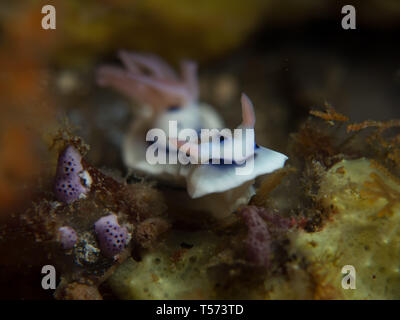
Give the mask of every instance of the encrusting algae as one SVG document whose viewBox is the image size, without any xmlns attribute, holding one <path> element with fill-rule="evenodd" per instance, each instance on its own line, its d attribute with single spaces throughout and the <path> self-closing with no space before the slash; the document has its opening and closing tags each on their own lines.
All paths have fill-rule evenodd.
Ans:
<svg viewBox="0 0 400 320">
<path fill-rule="evenodd" d="M 302 231 L 292 236 L 293 244 L 292 250 L 304 254 L 308 262 L 308 267 L 317 288 L 314 298 L 376 299 L 400 299 L 400 209 L 396 204 L 400 199 L 387 198 L 386 190 L 392 194 L 398 194 L 400 190 L 400 185 L 388 178 L 367 159 L 362 158 L 355 160 L 342 160 L 329 169 L 321 184 L 321 191 L 325 196 L 325 205 L 333 205 L 337 211 L 320 231 L 309 233 Z M 347 265 L 353 265 L 356 271 L 356 290 L 343 290 L 341 283 L 343 275 L 340 270 Z M 328 292 L 321 287 L 330 288 Z M 372 193 L 370 187 L 376 188 Z"/>
</svg>

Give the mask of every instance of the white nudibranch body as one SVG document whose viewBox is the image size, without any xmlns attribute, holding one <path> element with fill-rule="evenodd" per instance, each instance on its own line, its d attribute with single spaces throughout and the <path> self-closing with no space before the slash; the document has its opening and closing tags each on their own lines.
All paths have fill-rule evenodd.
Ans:
<svg viewBox="0 0 400 320">
<path fill-rule="evenodd" d="M 243 121 L 239 128 L 244 129 L 239 137 L 235 135 L 231 138 L 226 138 L 220 141 L 219 150 L 225 151 L 220 153 L 219 164 L 207 163 L 203 163 L 204 159 L 199 155 L 195 155 L 201 159 L 198 165 L 192 165 L 186 177 L 188 194 L 194 199 L 203 198 L 211 204 L 210 209 L 216 217 L 222 217 L 229 216 L 231 209 L 243 204 L 246 204 L 254 193 L 253 184 L 256 177 L 269 173 L 283 167 L 288 157 L 280 153 L 257 145 L 254 139 L 254 129 L 255 119 L 253 106 L 249 98 L 244 93 L 241 100 L 242 106 Z M 212 207 L 213 201 L 211 195 L 219 195 L 218 202 L 226 200 L 226 207 L 224 208 L 219 205 L 216 210 Z M 205 142 L 206 148 L 200 146 L 198 149 L 200 154 L 204 149 L 209 149 L 209 143 Z M 224 150 L 221 144 L 226 144 L 230 146 Z M 248 139 L 253 147 L 249 149 L 249 143 Z M 239 148 L 234 147 L 238 144 Z"/>
<path fill-rule="evenodd" d="M 255 116 L 253 106 L 249 98 L 243 93 L 241 98 L 242 110 L 242 124 L 233 133 L 228 129 L 221 130 L 224 126 L 219 114 L 210 106 L 198 102 L 198 84 L 196 63 L 186 61 L 181 63 L 181 73 L 180 77 L 163 61 L 155 56 L 121 52 L 120 57 L 126 69 L 107 66 L 100 68 L 98 75 L 98 84 L 105 86 L 109 86 L 127 95 L 143 106 L 139 111 L 124 139 L 123 148 L 123 159 L 126 166 L 134 172 L 151 176 L 170 185 L 185 188 L 191 199 L 189 206 L 210 212 L 216 218 L 228 217 L 239 205 L 247 204 L 254 191 L 253 185 L 256 177 L 266 174 L 283 167 L 287 157 L 281 153 L 256 145 L 254 134 Z M 167 160 L 165 163 L 150 163 L 147 156 L 149 149 L 157 149 L 157 157 Z M 185 139 L 181 134 L 187 129 L 197 132 L 195 141 Z M 156 129 L 164 134 L 155 138 L 148 133 Z M 204 140 L 203 129 L 218 129 L 213 131 Z M 168 159 L 187 159 L 184 165 L 179 161 L 171 164 Z M 176 123 L 176 131 L 171 130 L 171 123 Z"/>
</svg>

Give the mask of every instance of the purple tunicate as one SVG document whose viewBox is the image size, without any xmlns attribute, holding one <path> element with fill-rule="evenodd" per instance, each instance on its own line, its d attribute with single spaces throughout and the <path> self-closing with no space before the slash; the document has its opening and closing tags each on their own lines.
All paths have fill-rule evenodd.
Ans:
<svg viewBox="0 0 400 320">
<path fill-rule="evenodd" d="M 273 254 L 273 242 L 266 222 L 276 230 L 281 232 L 285 232 L 293 226 L 290 220 L 277 214 L 272 213 L 264 208 L 253 206 L 247 206 L 241 211 L 241 215 L 248 229 L 248 233 L 246 241 L 248 259 L 257 265 L 267 267 L 270 263 L 271 258 Z"/>
<path fill-rule="evenodd" d="M 253 207 L 246 207 L 241 213 L 242 216 L 245 223 L 248 228 L 248 235 L 246 241 L 248 256 L 249 260 L 258 265 L 263 266 L 268 266 L 270 261 L 270 257 L 272 252 L 271 243 L 271 237 L 265 221 L 261 217 L 258 212 L 257 208 Z"/>
<path fill-rule="evenodd" d="M 81 162 L 81 156 L 77 150 L 73 146 L 68 146 L 59 156 L 56 174 L 55 183 L 55 193 L 57 200 L 68 203 L 71 203 L 79 198 L 88 192 L 88 189 L 82 185 L 81 177 L 79 175 L 83 170 Z"/>
<path fill-rule="evenodd" d="M 66 226 L 62 227 L 61 226 L 58 230 L 59 236 L 59 240 L 65 250 L 72 249 L 76 243 L 78 238 L 76 233 L 75 230 L 70 227 Z"/>
<path fill-rule="evenodd" d="M 94 225 L 95 229 L 99 242 L 101 251 L 102 251 L 103 255 L 109 258 L 113 258 L 117 255 L 127 246 L 128 238 L 128 232 L 126 228 L 119 225 L 117 220 L 117 216 L 113 214 L 100 218 Z"/>
</svg>

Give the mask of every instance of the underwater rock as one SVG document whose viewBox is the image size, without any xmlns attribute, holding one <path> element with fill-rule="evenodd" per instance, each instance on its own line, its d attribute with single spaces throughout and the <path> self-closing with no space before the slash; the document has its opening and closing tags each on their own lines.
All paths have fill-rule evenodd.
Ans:
<svg viewBox="0 0 400 320">
<path fill-rule="evenodd" d="M 144 248 L 149 248 L 153 246 L 157 241 L 160 235 L 168 230 L 170 226 L 168 222 L 164 219 L 156 217 L 150 218 L 145 220 L 138 225 L 135 231 L 135 238 L 137 242 Z"/>
<path fill-rule="evenodd" d="M 182 232 L 177 231 L 170 233 L 166 242 L 162 244 L 154 250 L 145 254 L 140 261 L 136 261 L 131 258 L 127 259 L 113 274 L 109 279 L 108 283 L 116 295 L 122 299 L 201 299 L 213 297 L 213 289 L 212 284 L 208 279 L 204 267 L 215 253 L 217 242 L 215 236 L 210 232 Z M 190 249 L 180 246 L 184 242 L 190 245 Z"/>
<path fill-rule="evenodd" d="M 97 287 L 93 285 L 86 284 L 75 282 L 73 282 L 66 285 L 60 285 L 57 289 L 55 295 L 56 299 L 69 300 L 103 300 L 103 299 Z"/>
<path fill-rule="evenodd" d="M 400 234 L 399 230 L 400 222 L 400 185 L 396 178 L 389 175 L 385 169 L 377 165 L 375 161 L 362 158 L 357 160 L 344 160 L 335 164 L 328 172 L 321 183 L 320 193 L 324 198 L 325 205 L 335 207 L 337 212 L 327 221 L 320 231 L 309 233 L 302 231 L 293 235 L 293 251 L 304 255 L 310 264 L 309 271 L 315 284 L 313 298 L 321 299 L 400 299 Z M 341 285 L 343 275 L 341 271 L 345 265 L 354 266 L 356 273 L 356 290 L 344 290 Z"/>
</svg>

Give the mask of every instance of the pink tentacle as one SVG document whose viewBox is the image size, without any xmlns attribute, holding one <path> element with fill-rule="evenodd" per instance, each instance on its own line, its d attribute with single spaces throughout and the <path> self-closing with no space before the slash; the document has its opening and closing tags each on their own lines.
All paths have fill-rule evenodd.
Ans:
<svg viewBox="0 0 400 320">
<path fill-rule="evenodd" d="M 192 101 L 194 101 L 198 100 L 199 94 L 199 88 L 197 70 L 197 65 L 195 62 L 187 60 L 188 61 L 183 61 L 181 64 L 182 76 L 183 80 L 187 87 L 190 93 Z"/>
<path fill-rule="evenodd" d="M 152 79 L 151 77 L 138 75 L 129 74 L 128 77 L 131 79 L 141 82 L 158 90 L 168 95 L 173 99 L 173 97 L 177 97 L 181 99 L 185 104 L 191 100 L 191 97 L 186 87 L 178 82 L 168 83 L 169 81 L 158 79 Z"/>
<path fill-rule="evenodd" d="M 128 70 L 129 71 L 135 74 L 140 74 L 141 72 L 140 68 L 139 68 L 134 60 L 134 59 L 131 58 L 131 54 L 126 51 L 122 50 L 118 52 L 118 55 L 120 59 L 124 65 Z"/>
<path fill-rule="evenodd" d="M 173 69 L 165 62 L 155 55 L 147 54 L 130 53 L 123 51 L 124 60 L 128 60 L 130 65 L 135 64 L 136 68 L 141 67 L 152 73 L 155 77 L 163 79 L 167 79 L 176 80 L 178 79 L 177 75 Z"/>
<path fill-rule="evenodd" d="M 252 128 L 254 128 L 255 122 L 255 116 L 253 104 L 246 94 L 242 93 L 241 99 L 242 111 L 242 126 Z"/>
<path fill-rule="evenodd" d="M 97 83 L 101 86 L 105 86 L 110 87 L 119 92 L 138 102 L 155 106 L 159 106 L 165 101 L 165 97 L 159 93 L 155 90 L 153 90 L 144 84 L 130 78 L 127 72 L 122 69 L 116 67 L 108 66 L 104 66 L 99 68 L 97 73 L 96 78 Z"/>
<path fill-rule="evenodd" d="M 100 67 L 96 76 L 97 83 L 101 86 L 106 86 L 111 87 L 132 99 L 140 103 L 149 104 L 156 111 L 160 111 L 174 105 L 184 106 L 198 99 L 199 94 L 197 74 L 197 64 L 191 61 L 185 61 L 181 63 L 181 80 L 171 67 L 158 57 L 156 55 L 132 53 L 122 50 L 118 54 L 125 68 L 108 66 Z"/>
</svg>

